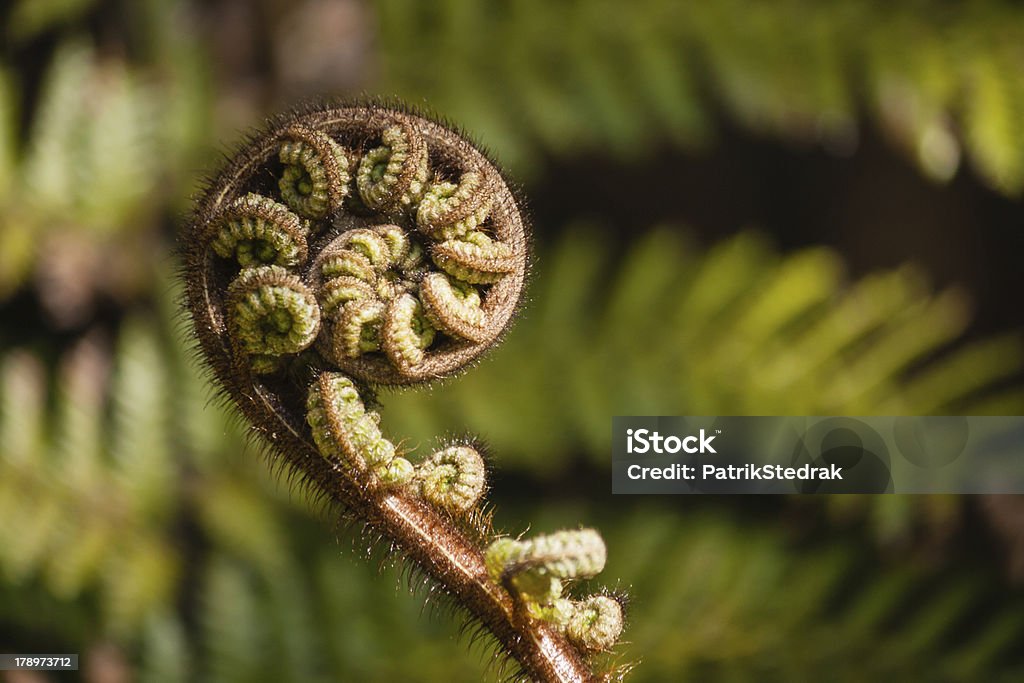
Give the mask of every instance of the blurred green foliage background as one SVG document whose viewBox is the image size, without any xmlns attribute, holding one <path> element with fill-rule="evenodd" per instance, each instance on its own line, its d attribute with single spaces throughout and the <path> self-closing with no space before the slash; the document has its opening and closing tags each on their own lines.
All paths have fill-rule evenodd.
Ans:
<svg viewBox="0 0 1024 683">
<path fill-rule="evenodd" d="M 498 527 L 544 531 L 582 523 L 602 528 L 610 550 L 606 576 L 632 595 L 623 661 L 641 661 L 631 680 L 1016 681 L 1024 679 L 1024 502 L 1013 497 L 613 498 L 608 493 L 610 415 L 628 414 L 1020 414 L 1024 408 L 1021 288 L 1024 284 L 1024 8 L 1012 2 L 772 2 L 377 0 L 135 0 L 19 0 L 0 5 L 0 542 L 0 652 L 81 652 L 80 679 L 97 683 L 207 681 L 472 681 L 499 676 L 488 648 L 464 638 L 442 599 L 408 591 L 400 569 L 365 561 L 348 532 L 338 531 L 248 444 L 245 427 L 210 397 L 176 305 L 174 238 L 205 173 L 264 116 L 315 95 L 395 95 L 444 115 L 494 151 L 530 201 L 538 239 L 530 303 L 504 345 L 472 372 L 431 390 L 384 395 L 384 423 L 391 436 L 425 444 L 449 433 L 478 432 L 491 444 Z M 11 683 L 73 679 L 73 675 L 6 675 Z"/>
</svg>

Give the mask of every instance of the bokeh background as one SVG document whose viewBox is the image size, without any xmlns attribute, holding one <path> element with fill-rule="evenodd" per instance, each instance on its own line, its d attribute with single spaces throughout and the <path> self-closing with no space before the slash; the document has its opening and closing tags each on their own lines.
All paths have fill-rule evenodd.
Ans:
<svg viewBox="0 0 1024 683">
<path fill-rule="evenodd" d="M 1024 268 L 1024 8 L 1013 2 L 618 1 L 370 0 L 18 0 L 0 7 L 0 652 L 81 652 L 80 674 L 5 674 L 5 682 L 477 681 L 497 679 L 488 647 L 471 644 L 440 600 L 423 609 L 424 590 L 411 595 L 399 568 L 378 567 L 246 443 L 246 429 L 209 397 L 177 309 L 174 239 L 203 177 L 262 118 L 312 96 L 363 94 L 399 97 L 452 119 L 494 152 L 527 196 L 536 231 L 536 268 L 525 313 L 501 349 L 465 377 L 432 390 L 385 395 L 384 423 L 390 436 L 425 446 L 447 433 L 479 432 L 493 445 L 495 522 L 513 533 L 593 524 L 604 532 L 611 556 L 602 579 L 632 595 L 622 661 L 640 661 L 633 681 L 1024 681 L 1024 503 L 1015 497 L 613 497 L 609 494 L 610 416 L 617 414 L 1021 414 L 1024 403 Z"/>
</svg>

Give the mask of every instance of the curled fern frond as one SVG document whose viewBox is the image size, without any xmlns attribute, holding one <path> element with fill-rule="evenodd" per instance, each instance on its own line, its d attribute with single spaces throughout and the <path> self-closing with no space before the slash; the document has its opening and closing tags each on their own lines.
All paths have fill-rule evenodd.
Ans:
<svg viewBox="0 0 1024 683">
<path fill-rule="evenodd" d="M 486 484 L 485 464 L 480 454 L 472 446 L 463 445 L 449 447 L 433 454 L 418 467 L 416 476 L 424 499 L 439 507 L 455 513 L 465 513 L 475 507 L 483 496 Z"/>
<path fill-rule="evenodd" d="M 252 357 L 254 372 L 264 372 L 276 366 L 267 364 L 268 360 L 300 352 L 312 344 L 320 328 L 320 307 L 312 293 L 298 278 L 281 267 L 245 268 L 229 285 L 225 302 L 231 341 L 244 353 Z"/>
<path fill-rule="evenodd" d="M 606 559 L 606 550 L 603 540 L 596 531 L 589 529 L 576 531 L 565 531 L 539 537 L 526 541 L 518 541 L 510 539 L 500 539 L 489 548 L 487 555 L 488 569 L 495 578 L 504 580 L 508 578 L 519 579 L 530 576 L 549 576 L 561 579 L 593 577 L 603 569 Z"/>
<path fill-rule="evenodd" d="M 309 392 L 307 420 L 320 453 L 325 457 L 337 460 L 367 487 L 406 484 L 413 476 L 412 466 L 403 458 L 397 456 L 394 444 L 382 436 L 378 426 L 379 418 L 376 413 L 366 411 L 357 389 L 352 381 L 339 373 L 322 373 Z"/>
<path fill-rule="evenodd" d="M 221 220 L 210 224 L 218 232 L 210 245 L 216 254 L 225 258 L 236 258 L 241 266 L 275 265 L 289 267 L 305 261 L 307 254 L 306 236 L 299 218 L 283 205 L 253 192 L 235 201 L 224 213 Z"/>
<path fill-rule="evenodd" d="M 489 284 L 497 281 L 516 268 L 516 254 L 508 245 L 494 240 L 483 232 L 473 231 L 460 240 L 447 240 L 432 247 L 432 258 L 440 268 L 456 279 L 473 284 Z"/>
<path fill-rule="evenodd" d="M 343 148 L 325 133 L 298 126 L 285 132 L 278 158 L 285 167 L 278 184 L 282 197 L 288 205 L 304 217 L 312 219 L 322 219 L 329 213 L 339 208 L 349 189 L 349 160 Z"/>
<path fill-rule="evenodd" d="M 599 651 L 608 649 L 616 643 L 622 631 L 624 624 L 622 607 L 619 602 L 608 596 L 598 595 L 585 600 L 575 606 L 566 628 L 568 637 L 575 643 L 588 650 Z"/>
<path fill-rule="evenodd" d="M 507 586 L 516 594 L 526 612 L 535 618 L 549 622 L 558 630 L 565 631 L 571 641 L 588 651 L 608 650 L 617 641 L 623 627 L 622 609 L 618 602 L 608 596 L 594 596 L 577 603 L 563 596 L 565 580 L 593 577 L 604 569 L 607 554 L 603 538 L 591 528 L 576 531 L 564 531 L 538 537 L 525 541 L 503 538 L 492 543 L 485 555 L 488 569 L 493 578 Z"/>
<path fill-rule="evenodd" d="M 357 178 L 357 186 L 362 200 L 370 209 L 393 210 L 410 206 L 421 198 L 428 176 L 428 153 L 427 144 L 409 122 L 396 120 L 393 125 L 388 125 L 381 135 L 382 145 L 371 150 L 360 160 Z"/>
<path fill-rule="evenodd" d="M 596 681 L 589 653 L 610 647 L 613 617 L 587 601 L 577 604 L 562 596 L 562 580 L 595 575 L 604 565 L 605 547 L 596 531 L 561 532 L 514 546 L 518 558 L 509 574 L 489 572 L 481 540 L 494 536 L 480 507 L 486 483 L 484 461 L 473 447 L 455 444 L 414 465 L 414 456 L 383 435 L 371 387 L 420 383 L 455 374 L 497 343 L 519 304 L 527 267 L 526 225 L 520 208 L 498 170 L 482 153 L 448 127 L 405 111 L 369 106 L 315 108 L 283 118 L 268 131 L 258 134 L 211 184 L 184 236 L 187 300 L 202 350 L 220 383 L 252 424 L 317 494 L 344 506 L 351 516 L 430 577 L 494 637 L 533 681 Z M 277 174 L 277 197 L 268 194 L 266 178 Z M 531 580 L 550 582 L 544 592 L 527 587 Z"/>
<path fill-rule="evenodd" d="M 489 213 L 493 199 L 492 194 L 484 185 L 487 181 L 485 174 L 474 171 L 463 173 L 457 184 L 443 181 L 431 184 L 427 189 L 425 195 L 419 204 L 416 215 L 417 226 L 429 236 L 444 239 L 459 238 L 473 230 L 484 221 Z"/>
</svg>

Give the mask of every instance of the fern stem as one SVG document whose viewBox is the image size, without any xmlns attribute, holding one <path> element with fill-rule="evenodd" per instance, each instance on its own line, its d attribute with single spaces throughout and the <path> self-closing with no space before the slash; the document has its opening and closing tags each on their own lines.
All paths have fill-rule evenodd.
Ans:
<svg viewBox="0 0 1024 683">
<path fill-rule="evenodd" d="M 555 683 L 583 682 L 595 680 L 589 666 L 563 635 L 542 621 L 528 619 L 516 605 L 509 594 L 489 579 L 481 552 L 473 543 L 434 510 L 420 501 L 400 495 L 387 495 L 378 502 L 379 522 L 418 565 L 436 579 L 489 630 L 501 644 L 521 665 L 524 673 L 532 680 Z"/>
</svg>

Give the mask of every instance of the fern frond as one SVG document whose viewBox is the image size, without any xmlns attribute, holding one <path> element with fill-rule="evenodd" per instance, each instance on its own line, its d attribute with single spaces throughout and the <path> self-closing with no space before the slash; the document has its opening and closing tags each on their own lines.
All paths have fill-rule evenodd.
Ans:
<svg viewBox="0 0 1024 683">
<path fill-rule="evenodd" d="M 169 201 L 186 196 L 187 164 L 207 142 L 205 115 L 209 105 L 202 84 L 205 78 L 194 53 L 160 63 L 160 67 L 134 65 L 124 60 L 100 56 L 82 39 L 59 43 L 44 75 L 37 104 L 31 112 L 28 136 L 22 145 L 15 145 L 18 103 L 5 68 L 0 64 L 0 248 L 0 299 L 4 298 L 35 270 L 39 280 L 43 301 L 59 321 L 87 314 L 94 294 L 104 292 L 125 300 L 148 286 L 146 262 L 151 262 L 161 212 Z M 163 31 L 174 30 L 173 17 L 164 17 Z"/>
<path fill-rule="evenodd" d="M 836 541 L 796 550 L 779 529 L 711 514 L 697 515 L 644 509 L 623 522 L 611 544 L 627 544 L 635 551 L 613 561 L 613 568 L 632 582 L 637 606 L 630 633 L 644 660 L 635 673 L 637 681 L 699 678 L 706 681 L 807 680 L 858 681 L 868 677 L 880 680 L 1010 680 L 1024 669 L 1013 647 L 1024 634 L 1018 592 L 992 603 L 997 579 L 971 569 L 954 576 L 906 563 L 891 566 L 882 558 L 856 558 L 854 549 Z"/>
<path fill-rule="evenodd" d="M 521 173 L 528 172 L 539 156 L 605 150 L 630 159 L 670 141 L 687 148 L 706 144 L 714 134 L 712 122 L 720 106 L 748 129 L 848 153 L 857 140 L 859 120 L 865 112 L 935 181 L 949 181 L 966 156 L 989 186 L 1012 196 L 1024 190 L 1024 51 L 1024 21 L 1019 6 L 994 0 L 953 7 L 932 1 L 906 6 L 862 1 L 827 4 L 798 0 L 753 4 L 733 0 L 693 3 L 641 0 L 624 7 L 611 0 L 581 3 L 547 3 L 531 0 L 509 4 L 455 0 L 424 5 L 403 0 L 377 0 L 385 78 L 383 86 L 412 99 L 423 97 L 475 130 Z"/>
<path fill-rule="evenodd" d="M 162 98 L 159 92 L 145 86 L 118 61 L 99 61 L 85 44 L 70 43 L 61 47 L 55 56 L 36 116 L 24 163 L 27 200 L 38 211 L 45 211 L 51 216 L 73 216 L 87 229 L 108 232 L 124 224 L 147 197 L 152 197 L 158 178 L 154 164 L 161 159 L 162 150 L 157 147 Z"/>
<path fill-rule="evenodd" d="M 186 641 L 184 654 L 199 678 L 215 683 L 242 681 L 249 683 L 297 680 L 326 683 L 337 680 L 384 681 L 480 681 L 480 655 L 456 650 L 441 653 L 438 643 L 457 638 L 457 627 L 448 619 L 429 618 L 423 613 L 421 599 L 396 589 L 397 572 L 389 572 L 385 579 L 368 572 L 350 559 L 316 549 L 315 534 L 304 544 L 287 543 L 277 550 L 287 555 L 284 571 L 271 578 L 254 571 L 253 566 L 227 552 L 212 555 L 200 589 L 199 619 L 203 628 L 199 637 Z M 158 643 L 145 646 L 140 670 L 147 672 L 159 671 L 149 657 L 160 656 Z M 147 643 L 178 622 L 171 618 L 161 630 L 145 637 Z M 141 676 L 140 683 L 161 678 Z"/>
<path fill-rule="evenodd" d="M 11 354 L 5 364 L 4 411 L 0 442 L 14 446 L 0 451 L 0 500 L 6 515 L 0 529 L 0 568 L 7 580 L 20 585 L 40 577 L 54 594 L 69 600 L 98 585 L 104 585 L 104 611 L 111 631 L 133 627 L 154 605 L 166 603 L 176 583 L 178 559 L 167 538 L 152 529 L 163 529 L 175 500 L 172 482 L 177 476 L 169 452 L 132 429 L 158 424 L 167 396 L 159 381 L 162 364 L 146 358 L 154 343 L 153 333 L 136 328 L 125 335 L 114 384 L 135 402 L 112 405 L 106 392 L 107 356 L 96 340 L 87 340 L 67 359 L 57 381 L 58 391 L 51 418 L 45 410 L 46 378 L 35 359 L 25 354 Z M 114 411 L 110 428 L 107 423 L 107 412 Z"/>
</svg>

